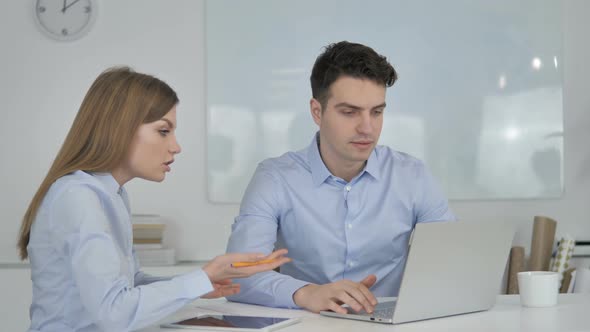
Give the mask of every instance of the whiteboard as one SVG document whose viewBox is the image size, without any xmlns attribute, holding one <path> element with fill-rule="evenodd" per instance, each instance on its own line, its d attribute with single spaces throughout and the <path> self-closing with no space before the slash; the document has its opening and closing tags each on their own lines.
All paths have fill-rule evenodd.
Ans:
<svg viewBox="0 0 590 332">
<path fill-rule="evenodd" d="M 387 93 L 387 106 L 380 143 L 423 159 L 441 184 L 450 199 L 507 199 L 560 197 L 563 191 L 562 10 L 557 0 L 489 1 L 450 0 L 446 1 L 355 0 L 291 1 L 266 0 L 248 1 L 217 0 L 206 2 L 207 126 L 207 189 L 209 200 L 218 203 L 238 203 L 256 167 L 260 160 L 307 147 L 317 129 L 309 113 L 310 86 L 309 77 L 315 59 L 327 44 L 342 40 L 363 43 L 386 56 L 399 73 L 399 80 Z"/>
</svg>

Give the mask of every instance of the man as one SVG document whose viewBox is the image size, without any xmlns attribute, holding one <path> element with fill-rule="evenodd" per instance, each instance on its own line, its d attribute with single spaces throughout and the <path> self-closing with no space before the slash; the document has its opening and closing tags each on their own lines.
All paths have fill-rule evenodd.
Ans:
<svg viewBox="0 0 590 332">
<path fill-rule="evenodd" d="M 447 202 L 422 162 L 408 155 L 377 144 L 382 128 L 386 89 L 394 84 L 398 75 L 385 58 L 366 46 L 344 41 L 327 46 L 315 63 L 311 74 L 312 98 L 310 102 L 311 115 L 320 129 L 307 149 L 264 160 L 258 167 L 246 191 L 228 243 L 228 252 L 270 252 L 276 247 L 286 247 L 293 262 L 281 267 L 281 273 L 268 272 L 240 281 L 242 292 L 229 300 L 277 307 L 304 308 L 314 312 L 325 310 L 347 312 L 340 305 L 345 303 L 357 311 L 362 309 L 372 313 L 376 301 L 375 296 L 397 296 L 406 256 L 409 237 L 416 223 L 455 219 Z"/>
</svg>

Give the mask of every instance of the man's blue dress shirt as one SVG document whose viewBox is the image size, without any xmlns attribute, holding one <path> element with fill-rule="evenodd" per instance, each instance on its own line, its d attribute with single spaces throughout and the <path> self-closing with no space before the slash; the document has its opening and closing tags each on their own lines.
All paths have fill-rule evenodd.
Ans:
<svg viewBox="0 0 590 332">
<path fill-rule="evenodd" d="M 370 290 L 378 297 L 397 296 L 407 252 L 410 235 L 416 223 L 449 220 L 455 219 L 443 194 L 421 160 L 383 146 L 377 146 L 370 156 L 364 169 L 349 182 L 332 175 L 323 162 L 319 153 L 317 135 L 309 147 L 300 151 L 287 153 L 277 158 L 268 159 L 260 163 L 246 191 L 228 243 L 227 252 L 270 252 L 275 248 L 287 248 L 293 261 L 280 267 L 280 272 L 267 272 L 236 281 L 241 283 L 241 292 L 228 298 L 234 301 L 252 303 L 276 307 L 297 307 L 293 301 L 294 292 L 308 283 L 323 284 L 345 279 L 360 281 L 370 274 L 377 275 L 377 282 Z"/>
</svg>

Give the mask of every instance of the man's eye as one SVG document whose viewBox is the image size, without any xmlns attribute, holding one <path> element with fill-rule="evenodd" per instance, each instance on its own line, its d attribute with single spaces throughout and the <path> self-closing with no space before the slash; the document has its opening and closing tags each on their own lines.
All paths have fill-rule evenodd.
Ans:
<svg viewBox="0 0 590 332">
<path fill-rule="evenodd" d="M 383 113 L 385 109 L 383 108 L 377 108 L 379 109 L 374 109 L 373 112 L 373 114 L 378 115 L 384 114 Z"/>
</svg>

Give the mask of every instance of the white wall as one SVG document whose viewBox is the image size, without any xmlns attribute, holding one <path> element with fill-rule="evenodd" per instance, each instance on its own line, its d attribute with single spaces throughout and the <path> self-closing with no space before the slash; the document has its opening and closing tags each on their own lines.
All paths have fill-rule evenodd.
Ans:
<svg viewBox="0 0 590 332">
<path fill-rule="evenodd" d="M 25 208 L 63 140 L 86 90 L 101 70 L 113 64 L 128 64 L 140 71 L 152 73 L 169 82 L 177 91 L 181 100 L 179 108 L 179 139 L 184 149 L 163 185 L 137 181 L 128 184 L 135 213 L 157 213 L 169 217 L 171 222 L 167 236 L 169 243 L 174 243 L 181 259 L 206 259 L 224 251 L 226 239 L 238 207 L 234 205 L 213 205 L 206 199 L 205 139 L 204 32 L 203 1 L 187 0 L 160 1 L 154 0 L 99 1 L 99 15 L 93 30 L 83 39 L 69 43 L 59 43 L 48 39 L 37 30 L 32 15 L 33 1 L 14 0 L 5 2 L 0 13 L 0 98 L 2 105 L 0 127 L 1 156 L 0 171 L 0 219 L 4 222 L 0 237 L 0 262 L 17 262 L 15 247 L 17 231 Z M 522 224 L 516 242 L 526 245 L 530 240 L 530 229 L 533 216 L 540 213 L 559 220 L 558 232 L 569 232 L 580 238 L 590 239 L 590 149 L 587 144 L 590 140 L 590 85 L 585 79 L 590 76 L 590 46 L 585 35 L 590 29 L 586 16 L 590 11 L 590 2 L 582 0 L 567 0 L 564 6 L 564 155 L 565 193 L 561 199 L 505 201 L 455 201 L 450 203 L 460 219 L 484 222 L 505 219 Z"/>
<path fill-rule="evenodd" d="M 39 32 L 33 20 L 33 1 L 7 1 L 0 12 L 0 43 L 2 47 L 0 66 L 0 99 L 3 105 L 0 135 L 2 163 L 0 163 L 0 218 L 5 229 L 0 233 L 0 262 L 13 262 L 17 260 L 15 248 L 16 236 L 22 215 L 31 197 L 42 179 L 64 138 L 85 93 L 96 76 L 107 67 L 119 64 L 127 64 L 138 70 L 154 74 L 171 84 L 176 90 L 181 101 L 178 110 L 179 139 L 183 149 L 166 181 L 161 184 L 133 181 L 128 185 L 133 210 L 137 213 L 158 213 L 171 219 L 167 240 L 178 248 L 180 259 L 199 259 L 209 258 L 223 251 L 232 218 L 237 210 L 236 206 L 210 204 L 206 198 L 205 165 L 204 42 L 203 1 L 183 0 L 164 1 L 150 0 L 116 1 L 98 1 L 98 18 L 92 31 L 83 39 L 68 43 L 54 42 Z"/>
</svg>

